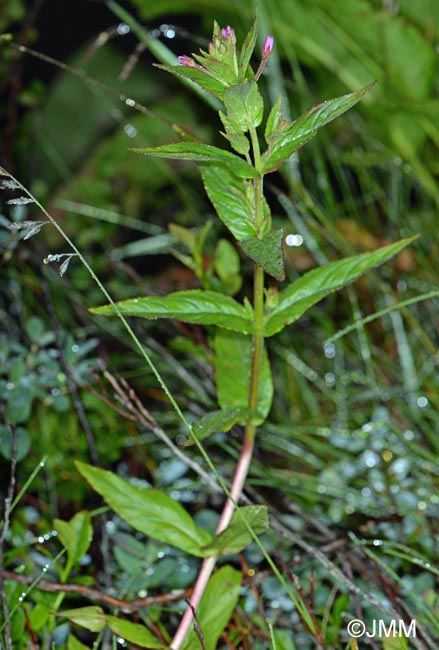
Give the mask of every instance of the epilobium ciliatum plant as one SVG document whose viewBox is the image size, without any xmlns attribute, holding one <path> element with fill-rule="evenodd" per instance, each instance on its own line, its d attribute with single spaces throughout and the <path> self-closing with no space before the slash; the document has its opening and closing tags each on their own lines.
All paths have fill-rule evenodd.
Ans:
<svg viewBox="0 0 439 650">
<path fill-rule="evenodd" d="M 134 151 L 150 156 L 194 161 L 198 163 L 206 192 L 219 218 L 254 266 L 254 293 L 242 303 L 223 293 L 200 289 L 175 292 L 163 297 L 141 297 L 93 309 L 95 314 L 137 316 L 149 319 L 168 318 L 208 326 L 214 331 L 213 338 L 218 409 L 201 418 L 189 432 L 195 445 L 214 431 L 228 432 L 237 423 L 245 428 L 241 452 L 227 500 L 214 537 L 198 526 L 180 504 L 163 492 L 136 487 L 112 473 L 78 462 L 78 469 L 91 485 L 123 519 L 142 533 L 204 559 L 188 607 L 169 647 L 173 650 L 202 648 L 214 649 L 238 599 L 241 573 L 226 564 L 212 576 L 218 557 L 238 552 L 268 526 L 266 509 L 259 506 L 237 507 L 252 457 L 257 431 L 269 414 L 273 395 L 273 384 L 265 340 L 300 318 L 310 307 L 332 292 L 345 286 L 366 271 L 384 262 L 403 249 L 411 240 L 403 240 L 375 251 L 344 259 L 313 270 L 279 291 L 265 288 L 265 274 L 280 282 L 285 279 L 282 230 L 272 228 L 270 209 L 264 195 L 264 177 L 277 170 L 322 127 L 352 107 L 373 87 L 374 83 L 349 94 L 316 105 L 292 122 L 283 119 L 281 98 L 268 110 L 258 86 L 261 74 L 274 45 L 273 36 L 266 37 L 260 62 L 255 73 L 251 63 L 257 35 L 257 19 L 238 51 L 234 29 L 229 26 L 222 29 L 215 22 L 212 40 L 207 52 L 179 57 L 179 65 L 159 67 L 196 84 L 222 104 L 219 114 L 230 150 L 216 147 L 185 136 L 181 142 Z M 149 648 L 166 647 L 142 625 L 119 626 L 101 611 L 100 620 L 128 640 Z M 195 611 L 197 615 L 196 631 L 192 626 Z"/>
</svg>

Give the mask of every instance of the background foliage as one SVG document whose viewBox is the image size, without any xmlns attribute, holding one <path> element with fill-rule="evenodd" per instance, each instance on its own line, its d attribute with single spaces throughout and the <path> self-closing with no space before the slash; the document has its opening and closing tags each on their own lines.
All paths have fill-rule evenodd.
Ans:
<svg viewBox="0 0 439 650">
<path fill-rule="evenodd" d="M 275 224 L 303 238 L 303 246 L 286 248 L 288 280 L 329 261 L 419 233 L 421 239 L 395 260 L 342 294 L 332 295 L 270 344 L 269 353 L 274 366 L 275 398 L 270 417 L 261 432 L 246 494 L 254 501 L 269 504 L 276 527 L 261 539 L 315 617 L 316 629 L 310 630 L 254 546 L 233 561 L 246 575 L 237 607 L 217 647 L 281 648 L 344 647 L 348 641 L 344 627 L 350 618 L 378 619 L 386 609 L 419 624 L 417 647 L 435 647 L 438 637 L 437 557 L 438 473 L 437 241 L 438 111 L 437 45 L 439 14 L 435 0 L 384 2 L 376 0 L 267 0 L 259 5 L 261 46 L 266 33 L 274 33 L 276 45 L 265 79 L 266 94 L 273 100 L 281 93 L 292 118 L 313 104 L 379 80 L 373 92 L 304 147 L 283 172 L 270 177 L 269 198 Z M 2 43 L 2 165 L 33 190 L 85 254 L 115 299 L 165 293 L 210 282 L 212 287 L 239 297 L 251 284 L 251 270 L 215 222 L 196 169 L 192 164 L 142 158 L 127 149 L 154 146 L 175 140 L 170 124 L 178 123 L 208 143 L 225 146 L 206 103 L 150 63 L 205 48 L 213 20 L 234 26 L 240 42 L 255 12 L 251 2 L 222 2 L 184 1 L 106 3 L 94 8 L 87 32 L 78 24 L 87 3 L 76 3 L 68 17 L 58 16 L 54 2 L 27 4 L 9 1 L 0 28 L 14 40 L 61 59 L 74 70 L 58 68 Z M 87 310 L 103 301 L 85 271 L 74 258 L 62 279 L 55 264 L 41 265 L 46 255 L 68 252 L 59 236 L 49 227 L 25 242 L 21 233 L 1 228 L 2 267 L 0 392 L 3 418 L 18 428 L 17 488 L 25 488 L 14 511 L 4 555 L 4 567 L 35 579 L 44 570 L 52 581 L 96 586 L 125 601 L 192 586 L 198 561 L 135 532 L 114 515 L 94 517 L 94 541 L 80 557 L 55 560 L 64 544 L 55 522 L 101 505 L 79 478 L 74 460 L 94 462 L 171 494 L 188 508 L 201 527 L 213 530 L 222 499 L 161 441 L 114 396 L 116 380 L 126 399 L 130 386 L 167 435 L 182 449 L 185 434 L 164 396 L 116 322 L 92 316 Z M 215 408 L 210 334 L 198 326 L 135 321 L 133 325 L 190 421 Z M 31 642 L 70 648 L 90 647 L 94 636 L 51 612 L 92 604 L 85 597 L 54 594 L 34 588 L 20 601 L 24 585 L 6 580 L 15 647 L 31 647 Z M 239 447 L 239 426 L 230 434 L 215 434 L 205 444 L 218 470 L 230 477 Z M 142 618 L 158 635 L 174 625 L 183 604 L 150 607 Z M 7 204 L 14 194 L 2 192 L 1 222 L 42 219 L 32 206 Z M 11 448 L 11 430 L 1 426 L 2 488 L 6 494 Z M 391 639 L 373 642 L 386 650 L 406 646 Z M 413 303 L 391 312 L 392 304 L 413 299 Z M 111 642 L 108 633 L 100 634 L 102 647 Z M 368 324 L 362 317 L 384 311 Z M 195 452 L 184 450 L 200 464 Z"/>
</svg>

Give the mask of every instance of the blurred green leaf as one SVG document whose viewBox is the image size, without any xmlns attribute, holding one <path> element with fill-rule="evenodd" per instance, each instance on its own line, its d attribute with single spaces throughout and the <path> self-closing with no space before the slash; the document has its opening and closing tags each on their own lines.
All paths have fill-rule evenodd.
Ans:
<svg viewBox="0 0 439 650">
<path fill-rule="evenodd" d="M 143 648 L 165 650 L 169 647 L 160 642 L 153 633 L 148 630 L 144 625 L 133 623 L 127 620 L 121 619 L 114 616 L 106 615 L 106 623 L 113 632 L 127 641 Z"/>
<path fill-rule="evenodd" d="M 219 329 L 214 340 L 216 378 L 218 401 L 221 408 L 225 410 L 240 408 L 241 409 L 248 409 L 249 401 L 251 374 L 252 346 L 251 337 L 236 333 L 227 332 Z M 263 422 L 267 416 L 270 409 L 273 395 L 273 387 L 270 366 L 265 348 L 264 348 L 260 377 L 258 396 L 258 416 L 252 416 L 252 420 L 257 423 Z"/>
<path fill-rule="evenodd" d="M 113 473 L 76 461 L 76 465 L 79 471 L 93 488 L 97 492 L 102 496 L 114 511 L 135 529 L 151 537 L 181 549 L 192 555 L 202 556 L 202 548 L 211 541 L 211 537 L 207 532 L 195 525 L 192 519 L 179 503 L 164 493 L 156 490 L 137 487 Z"/>
<path fill-rule="evenodd" d="M 168 318 L 174 318 L 184 322 L 208 325 L 213 325 L 249 334 L 253 329 L 253 322 L 250 310 L 229 297 L 212 291 L 196 290 L 189 290 L 169 294 L 163 297 L 142 297 L 118 302 L 117 307 L 122 315 L 142 317 L 147 319 Z M 113 304 L 104 306 L 90 309 L 92 313 L 106 316 L 118 314 Z"/>
<path fill-rule="evenodd" d="M 197 617 L 205 643 L 205 650 L 215 650 L 220 636 L 227 624 L 237 603 L 242 579 L 242 574 L 229 566 L 224 566 L 213 575 L 209 581 L 200 603 L 197 613 Z M 193 629 L 191 629 L 181 650 L 201 650 L 201 645 Z"/>
<path fill-rule="evenodd" d="M 58 616 L 66 618 L 72 622 L 93 632 L 100 632 L 104 627 L 106 622 L 103 610 L 97 606 L 88 606 L 80 608 L 68 610 L 55 614 Z"/>
<path fill-rule="evenodd" d="M 222 292 L 229 295 L 233 295 L 238 292 L 242 284 L 242 278 L 240 274 L 240 259 L 235 247 L 227 240 L 221 238 L 216 247 L 214 257 L 214 267 L 217 274 L 221 281 L 221 285 Z"/>
<path fill-rule="evenodd" d="M 90 515 L 87 511 L 81 511 L 74 515 L 74 517 L 68 522 L 58 519 L 54 519 L 54 526 L 57 531 L 59 540 L 66 549 L 68 556 L 68 563 L 69 569 L 79 562 L 90 546 L 93 536 L 93 530 Z"/>
<path fill-rule="evenodd" d="M 28 454 L 31 447 L 31 438 L 28 430 L 21 427 L 16 428 L 17 442 L 17 461 L 21 461 Z M 0 425 L 0 452 L 7 460 L 11 460 L 13 447 L 13 435 L 10 427 Z"/>
<path fill-rule="evenodd" d="M 72 635 L 69 635 L 67 643 L 67 650 L 89 650 L 89 647 L 80 642 L 77 638 Z"/>
</svg>

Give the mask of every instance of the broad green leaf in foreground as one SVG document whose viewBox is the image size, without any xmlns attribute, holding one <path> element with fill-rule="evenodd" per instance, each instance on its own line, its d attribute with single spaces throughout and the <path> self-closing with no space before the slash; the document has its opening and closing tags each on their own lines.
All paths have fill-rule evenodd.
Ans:
<svg viewBox="0 0 439 650">
<path fill-rule="evenodd" d="M 192 433 L 197 440 L 201 440 L 205 438 L 215 431 L 228 432 L 236 423 L 244 423 L 250 414 L 249 409 L 243 408 L 235 408 L 233 409 L 229 409 L 219 410 L 209 413 L 198 420 L 192 427 Z M 193 439 L 189 438 L 187 445 L 193 445 L 194 443 Z"/>
<path fill-rule="evenodd" d="M 203 556 L 202 548 L 211 542 L 211 535 L 196 525 L 190 516 L 179 503 L 164 493 L 159 491 L 135 486 L 111 472 L 76 461 L 77 468 L 94 490 L 100 494 L 115 512 L 135 529 L 153 538 L 176 547 L 192 555 Z"/>
<path fill-rule="evenodd" d="M 269 528 L 268 515 L 267 506 L 254 505 L 239 508 L 239 512 L 235 511 L 230 525 L 220 534 L 214 537 L 211 543 L 204 550 L 210 555 L 224 555 L 238 553 L 242 550 L 252 541 L 252 537 L 249 532 L 243 520 L 244 517 L 248 525 L 252 527 L 254 533 L 260 534 Z"/>
<path fill-rule="evenodd" d="M 215 650 L 219 638 L 227 624 L 237 603 L 242 579 L 242 574 L 231 567 L 227 565 L 221 568 L 211 577 L 201 600 L 197 613 L 197 617 L 205 643 L 205 650 Z M 192 628 L 183 645 L 183 650 L 201 650 L 201 644 Z"/>
<path fill-rule="evenodd" d="M 282 330 L 284 326 L 292 323 L 299 318 L 313 305 L 325 297 L 330 293 L 347 285 L 367 271 L 383 263 L 398 253 L 417 237 L 411 237 L 371 252 L 344 259 L 313 270 L 305 274 L 286 289 L 279 294 L 278 304 L 266 318 L 264 334 L 267 338 Z"/>
<path fill-rule="evenodd" d="M 249 404 L 252 357 L 252 338 L 238 333 L 217 330 L 214 343 L 216 379 L 218 399 L 221 409 L 247 409 Z M 273 394 L 273 386 L 271 372 L 267 354 L 264 347 L 260 376 L 258 396 L 258 416 L 252 416 L 252 420 L 258 424 L 262 423 L 268 415 L 271 405 Z"/>
<path fill-rule="evenodd" d="M 201 165 L 201 171 L 205 190 L 219 217 L 238 241 L 247 238 L 255 236 L 256 230 L 253 220 L 252 206 L 246 193 L 246 189 L 244 181 L 238 178 L 228 169 L 224 166 L 218 165 Z"/>
<path fill-rule="evenodd" d="M 284 162 L 301 146 L 314 136 L 320 128 L 341 115 L 356 104 L 364 95 L 372 89 L 376 81 L 367 86 L 348 94 L 322 102 L 312 107 L 292 123 L 280 122 L 279 130 L 274 129 L 269 136 L 269 146 L 264 156 L 263 169 L 264 173 L 275 171 Z"/>
<path fill-rule="evenodd" d="M 106 615 L 106 623 L 110 629 L 120 637 L 131 643 L 133 643 L 137 646 L 153 650 L 160 649 L 158 650 L 169 648 L 161 642 L 143 625 L 131 622 L 127 620 L 121 619 L 114 616 Z"/>
<path fill-rule="evenodd" d="M 141 297 L 118 302 L 117 307 L 123 315 L 143 317 L 148 319 L 167 318 L 174 318 L 184 322 L 206 325 L 214 325 L 245 333 L 251 333 L 253 329 L 253 322 L 251 308 L 242 305 L 229 296 L 215 292 L 196 289 L 172 293 L 162 297 Z M 112 304 L 90 309 L 92 313 L 108 316 L 118 314 Z"/>
<path fill-rule="evenodd" d="M 246 132 L 251 128 L 259 126 L 263 118 L 263 114 L 264 108 L 262 96 L 259 92 L 256 82 L 252 81 L 244 81 L 243 83 L 231 86 L 224 91 L 224 102 L 227 112 L 227 116 L 236 127 L 242 132 Z"/>
<path fill-rule="evenodd" d="M 60 612 L 56 615 L 63 617 L 80 626 L 93 632 L 100 632 L 104 627 L 106 623 L 105 619 L 105 615 L 102 609 L 97 606 L 88 606 L 80 608 Z"/>
<path fill-rule="evenodd" d="M 211 145 L 198 142 L 180 142 L 152 148 L 145 148 L 131 149 L 133 152 L 161 158 L 187 160 L 208 163 L 222 163 L 231 169 L 236 176 L 249 179 L 254 178 L 257 174 L 255 168 L 238 156 L 230 152 Z"/>
<path fill-rule="evenodd" d="M 256 237 L 252 237 L 248 239 L 241 240 L 239 244 L 248 257 L 261 266 L 265 272 L 281 281 L 285 279 L 285 273 L 283 247 L 283 230 L 273 230 L 262 239 Z"/>
</svg>

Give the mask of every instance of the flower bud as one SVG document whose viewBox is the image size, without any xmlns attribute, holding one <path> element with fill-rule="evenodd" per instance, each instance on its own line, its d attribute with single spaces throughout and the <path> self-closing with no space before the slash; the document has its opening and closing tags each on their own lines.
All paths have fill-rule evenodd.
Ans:
<svg viewBox="0 0 439 650">
<path fill-rule="evenodd" d="M 182 65 L 189 67 L 197 67 L 197 65 L 195 61 L 191 58 L 185 55 L 182 55 L 177 57 L 178 62 Z"/>
<path fill-rule="evenodd" d="M 271 35 L 267 35 L 264 42 L 262 53 L 262 57 L 264 61 L 269 57 L 272 51 L 274 44 L 274 37 Z"/>
</svg>

